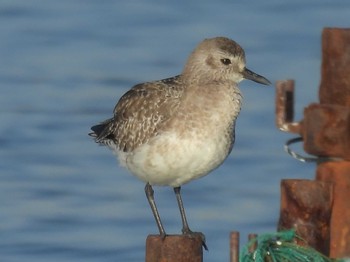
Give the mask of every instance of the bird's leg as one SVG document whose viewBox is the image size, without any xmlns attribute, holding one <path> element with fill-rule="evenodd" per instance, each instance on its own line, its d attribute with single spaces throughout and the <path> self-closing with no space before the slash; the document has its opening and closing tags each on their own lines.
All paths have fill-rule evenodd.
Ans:
<svg viewBox="0 0 350 262">
<path fill-rule="evenodd" d="M 175 187 L 174 190 L 176 197 L 180 212 L 182 221 L 183 228 L 182 229 L 182 233 L 185 234 L 191 234 L 193 233 L 190 229 L 188 225 L 188 223 L 186 217 L 184 208 L 182 198 L 180 193 L 181 187 Z"/>
<path fill-rule="evenodd" d="M 160 218 L 160 216 L 155 203 L 154 196 L 154 191 L 152 187 L 148 182 L 145 187 L 145 190 L 146 196 L 150 206 L 155 219 L 160 233 L 161 238 L 165 238 L 166 234 Z"/>
<path fill-rule="evenodd" d="M 188 224 L 186 217 L 185 210 L 183 204 L 182 198 L 180 193 L 181 187 L 175 187 L 174 190 L 179 208 L 183 225 L 182 232 L 185 235 L 193 235 L 198 234 L 201 236 L 202 240 L 202 244 L 206 251 L 207 249 L 208 251 L 207 245 L 206 247 L 205 237 L 203 233 L 199 232 L 192 232 L 189 227 Z"/>
</svg>

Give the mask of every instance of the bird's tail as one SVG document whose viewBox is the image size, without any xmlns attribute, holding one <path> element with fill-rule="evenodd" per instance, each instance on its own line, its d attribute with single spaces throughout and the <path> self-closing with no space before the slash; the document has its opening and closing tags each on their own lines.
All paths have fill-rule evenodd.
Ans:
<svg viewBox="0 0 350 262">
<path fill-rule="evenodd" d="M 94 132 L 89 133 L 88 135 L 94 138 L 95 142 L 99 143 L 103 143 L 106 138 L 108 139 L 110 135 L 110 125 L 113 120 L 113 118 L 111 118 L 99 124 L 92 126 L 91 129 Z"/>
<path fill-rule="evenodd" d="M 89 133 L 89 136 L 96 138 L 99 137 L 105 128 L 106 126 L 106 124 L 102 123 L 91 127 L 91 130 L 94 132 Z"/>
</svg>

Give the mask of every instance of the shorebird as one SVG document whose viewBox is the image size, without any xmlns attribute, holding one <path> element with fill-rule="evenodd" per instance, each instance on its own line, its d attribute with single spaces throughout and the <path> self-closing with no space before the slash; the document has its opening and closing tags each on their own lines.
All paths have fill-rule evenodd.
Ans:
<svg viewBox="0 0 350 262">
<path fill-rule="evenodd" d="M 253 72 L 246 68 L 245 57 L 245 51 L 234 41 L 224 37 L 217 37 L 203 40 L 191 54 L 181 74 L 170 78 L 136 85 L 123 95 L 115 107 L 113 117 L 93 126 L 91 135 L 97 143 L 108 146 L 117 156 L 122 166 L 126 167 L 131 173 L 146 183 L 145 192 L 161 236 L 166 236 L 154 198 L 153 185 L 173 187 L 182 219 L 182 233 L 188 235 L 195 234 L 189 228 L 180 192 L 181 186 L 193 180 L 204 176 L 222 164 L 232 150 L 235 139 L 235 123 L 241 108 L 242 97 L 237 84 L 244 79 L 251 80 L 266 85 L 272 84 L 266 78 Z"/>
</svg>

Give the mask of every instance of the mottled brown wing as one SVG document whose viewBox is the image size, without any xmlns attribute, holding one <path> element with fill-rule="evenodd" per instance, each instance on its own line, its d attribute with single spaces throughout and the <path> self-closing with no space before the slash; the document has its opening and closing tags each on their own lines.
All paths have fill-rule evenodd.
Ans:
<svg viewBox="0 0 350 262">
<path fill-rule="evenodd" d="M 179 104 L 179 100 L 183 91 L 179 82 L 178 76 L 160 81 L 141 84 L 135 86 L 121 97 L 114 110 L 114 117 L 102 123 L 103 129 L 98 137 L 101 142 L 107 144 L 111 142 L 115 143 L 119 149 L 125 152 L 131 151 L 138 146 L 144 144 L 151 138 L 157 135 L 159 130 L 172 115 L 176 111 Z M 107 139 L 113 141 L 102 141 Z"/>
</svg>

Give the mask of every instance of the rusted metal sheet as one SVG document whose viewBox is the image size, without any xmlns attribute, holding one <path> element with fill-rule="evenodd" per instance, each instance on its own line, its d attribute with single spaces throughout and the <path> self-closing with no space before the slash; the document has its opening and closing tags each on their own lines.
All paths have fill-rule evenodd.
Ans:
<svg viewBox="0 0 350 262">
<path fill-rule="evenodd" d="M 333 206 L 330 226 L 331 230 L 330 257 L 337 258 L 349 257 L 350 251 L 350 196 L 349 198 L 350 190 L 350 161 L 341 161 L 337 162 L 327 162 L 319 164 L 317 169 L 316 180 L 322 181 L 333 184 Z"/>
<path fill-rule="evenodd" d="M 303 241 L 299 239 L 295 239 L 296 243 L 303 245 L 307 244 L 325 255 L 329 255 L 329 246 L 330 240 L 329 227 L 332 209 L 332 184 L 327 182 L 304 180 L 290 180 L 281 180 L 281 204 L 278 230 L 284 230 L 293 228 L 296 230 L 296 234 L 302 237 Z"/>
<path fill-rule="evenodd" d="M 342 158 L 350 160 L 350 107 L 348 108 L 342 106 L 326 104 L 312 104 L 305 108 L 304 113 L 303 127 L 302 134 L 304 142 L 304 150 L 310 154 L 321 156 L 325 156 Z"/>
<path fill-rule="evenodd" d="M 295 133 L 299 133 L 301 129 L 301 123 L 297 122 L 294 122 L 294 80 L 285 80 L 281 81 L 277 81 L 276 84 L 276 125 L 281 131 Z"/>
<path fill-rule="evenodd" d="M 169 235 L 163 238 L 159 235 L 149 235 L 146 240 L 146 262 L 203 262 L 202 239 L 202 234 L 194 234 L 190 236 L 184 235 Z"/>
</svg>

